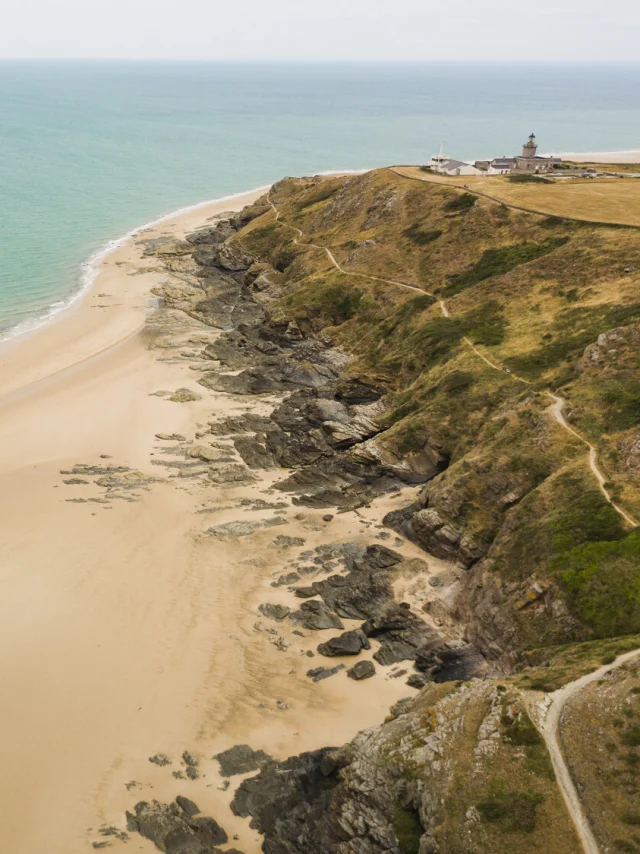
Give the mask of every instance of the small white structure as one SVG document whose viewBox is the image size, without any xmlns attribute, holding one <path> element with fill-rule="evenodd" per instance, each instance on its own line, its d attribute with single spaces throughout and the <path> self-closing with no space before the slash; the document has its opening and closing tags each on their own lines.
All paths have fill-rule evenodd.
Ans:
<svg viewBox="0 0 640 854">
<path fill-rule="evenodd" d="M 449 176 L 474 175 L 483 174 L 475 166 L 467 162 L 456 160 L 444 153 L 445 142 L 441 142 L 440 151 L 437 155 L 433 155 L 428 165 L 431 170 L 436 173 Z"/>
</svg>

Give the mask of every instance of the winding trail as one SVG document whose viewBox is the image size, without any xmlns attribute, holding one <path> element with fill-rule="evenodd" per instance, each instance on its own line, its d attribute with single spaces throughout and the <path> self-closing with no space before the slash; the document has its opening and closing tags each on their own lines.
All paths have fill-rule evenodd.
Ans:
<svg viewBox="0 0 640 854">
<path fill-rule="evenodd" d="M 601 492 L 611 506 L 631 528 L 640 528 L 640 523 L 615 503 L 605 486 L 607 480 L 598 466 L 596 447 L 568 424 L 562 412 L 566 401 L 548 389 L 544 392 L 554 401 L 548 410 L 557 423 L 586 446 L 589 452 L 589 467 L 596 478 Z M 302 230 L 285 222 L 268 192 L 266 197 L 268 203 L 275 213 L 275 221 L 296 233 L 293 243 L 298 246 L 312 248 L 325 253 L 334 268 L 343 274 L 399 287 L 424 295 L 437 297 L 424 289 L 408 283 L 346 270 L 339 263 L 329 248 L 315 243 L 302 241 L 304 234 Z M 461 339 L 474 353 L 479 358 L 495 371 L 506 373 L 515 381 L 530 386 L 534 383 L 493 362 L 480 351 L 466 335 Z M 452 318 L 444 300 L 439 299 L 438 303 L 443 317 Z"/>
<path fill-rule="evenodd" d="M 621 656 L 611 664 L 605 665 L 558 690 L 549 696 L 550 704 L 542 709 L 542 720 L 537 724 L 547 746 L 560 788 L 568 810 L 577 830 L 585 854 L 600 854 L 600 850 L 581 803 L 578 793 L 563 755 L 558 738 L 558 729 L 563 709 L 567 701 L 586 686 L 612 670 L 639 656 L 640 650 L 634 650 Z M 640 526 L 638 522 L 614 502 L 605 486 L 606 479 L 598 466 L 596 448 L 567 422 L 563 412 L 565 400 L 547 389 L 545 393 L 554 401 L 548 410 L 557 423 L 589 449 L 589 465 L 606 500 L 629 526 L 636 528 Z M 345 270 L 337 260 L 331 250 L 318 244 L 302 241 L 303 231 L 283 221 L 275 204 L 267 193 L 267 200 L 275 213 L 276 221 L 297 233 L 294 244 L 315 249 L 324 252 L 333 266 L 341 273 L 404 288 L 424 295 L 435 296 L 421 288 L 407 283 Z M 464 336 L 462 340 L 481 360 L 494 370 L 504 374 L 508 370 L 493 362 L 480 351 L 468 337 Z M 444 300 L 439 299 L 438 303 L 443 317 L 450 318 L 450 312 Z M 509 375 L 514 381 L 531 386 L 530 381 L 509 371 Z"/>
<path fill-rule="evenodd" d="M 558 731 L 563 709 L 569 699 L 589 684 L 600 679 L 608 673 L 640 655 L 640 650 L 634 650 L 618 657 L 615 662 L 605 665 L 569 684 L 549 695 L 550 703 L 546 708 L 539 703 L 536 708 L 542 712 L 541 718 L 538 722 L 538 728 L 546 743 L 562 794 L 581 841 L 585 854 L 600 854 L 600 850 L 581 803 L 577 790 L 566 762 L 559 742 Z"/>
<path fill-rule="evenodd" d="M 597 463 L 597 452 L 595 447 L 568 424 L 563 414 L 564 400 L 551 392 L 547 390 L 547 394 L 552 398 L 554 402 L 549 410 L 559 424 L 560 424 L 569 432 L 581 441 L 589 450 L 589 464 L 590 468 L 597 480 L 601 491 L 608 502 L 629 525 L 634 528 L 639 527 L 639 523 L 614 502 L 607 490 L 605 485 L 606 480 Z"/>
<path fill-rule="evenodd" d="M 275 213 L 275 221 L 287 228 L 295 232 L 298 236 L 293 240 L 294 245 L 316 249 L 325 253 L 333 266 L 340 272 L 346 275 L 389 284 L 413 291 L 423 295 L 434 296 L 427 292 L 422 288 L 403 282 L 386 279 L 358 272 L 347 271 L 339 263 L 329 248 L 310 242 L 301 242 L 304 232 L 298 228 L 287 223 L 282 219 L 279 211 L 271 199 L 269 193 L 267 193 L 267 201 Z"/>
</svg>

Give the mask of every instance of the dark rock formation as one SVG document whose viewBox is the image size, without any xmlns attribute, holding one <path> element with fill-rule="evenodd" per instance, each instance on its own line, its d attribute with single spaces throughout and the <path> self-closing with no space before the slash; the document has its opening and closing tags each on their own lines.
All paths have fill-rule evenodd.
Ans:
<svg viewBox="0 0 640 854">
<path fill-rule="evenodd" d="M 341 620 L 330 610 L 324 602 L 316 600 L 309 600 L 301 604 L 300 610 L 292 614 L 292 619 L 308 630 L 313 631 L 329 629 L 343 629 L 344 626 Z"/>
<path fill-rule="evenodd" d="M 286 606 L 279 604 L 265 603 L 258 606 L 259 611 L 266 617 L 280 622 L 287 618 L 291 614 L 291 609 Z"/>
<path fill-rule="evenodd" d="M 403 560 L 401 555 L 383 546 L 375 545 L 368 547 L 363 556 L 354 558 L 347 563 L 351 571 L 345 576 L 334 575 L 325 580 L 313 583 L 312 587 L 339 616 L 350 619 L 367 619 L 379 616 L 394 602 L 390 570 Z"/>
<path fill-rule="evenodd" d="M 485 554 L 488 546 L 477 542 L 457 527 L 441 517 L 436 509 L 426 507 L 422 500 L 407 507 L 387 514 L 383 520 L 384 524 L 406 537 L 434 556 L 454 561 L 467 570 Z"/>
<path fill-rule="evenodd" d="M 191 814 L 191 806 L 186 810 L 177 802 L 167 805 L 154 801 L 150 803 L 142 801 L 135 805 L 134 814 L 127 813 L 127 828 L 131 831 L 136 831 L 154 843 L 158 849 L 169 854 L 211 854 L 213 846 L 224 844 L 229 840 L 227 834 L 213 818 Z M 187 799 L 182 799 L 189 805 L 196 806 Z"/>
<path fill-rule="evenodd" d="M 193 801 L 188 798 L 180 795 L 176 797 L 176 802 L 186 815 L 193 817 L 201 812 L 197 805 Z"/>
<path fill-rule="evenodd" d="M 234 814 L 244 817 L 252 817 L 251 825 L 267 836 L 262 849 L 267 854 L 300 854 L 304 851 L 310 854 L 326 854 L 333 850 L 327 839 L 313 839 L 313 827 L 329 807 L 332 791 L 339 783 L 338 771 L 340 763 L 334 759 L 334 751 L 327 749 L 304 754 L 281 763 L 271 762 L 264 766 L 258 777 L 242 782 L 230 806 Z"/>
<path fill-rule="evenodd" d="M 332 676 L 345 669 L 345 665 L 343 663 L 332 668 L 317 667 L 309 670 L 306 675 L 315 682 L 321 681 Z"/>
<path fill-rule="evenodd" d="M 370 678 L 375 675 L 376 672 L 375 667 L 371 661 L 360 661 L 347 671 L 347 675 L 352 679 L 358 681 Z"/>
<path fill-rule="evenodd" d="M 370 649 L 370 643 L 367 637 L 362 631 L 357 630 L 355 631 L 348 631 L 319 645 L 316 650 L 322 655 L 332 657 L 358 655 L 362 649 Z"/>
<path fill-rule="evenodd" d="M 415 660 L 420 651 L 426 645 L 439 642 L 440 638 L 436 631 L 428 627 L 423 620 L 412 612 L 407 604 L 394 604 L 389 607 L 379 616 L 364 623 L 362 628 L 367 637 L 377 638 L 381 645 L 374 655 L 375 660 L 384 665 L 390 665 L 405 660 Z"/>
<path fill-rule="evenodd" d="M 270 761 L 271 757 L 262 750 L 255 751 L 247 744 L 235 746 L 214 756 L 220 764 L 220 771 L 222 776 L 227 777 L 250 772 L 258 770 L 265 762 Z"/>
</svg>

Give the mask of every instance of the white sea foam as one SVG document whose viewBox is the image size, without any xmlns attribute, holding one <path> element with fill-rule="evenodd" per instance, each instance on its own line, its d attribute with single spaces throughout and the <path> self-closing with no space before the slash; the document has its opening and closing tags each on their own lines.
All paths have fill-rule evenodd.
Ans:
<svg viewBox="0 0 640 854">
<path fill-rule="evenodd" d="M 234 200 L 248 194 L 268 189 L 270 185 L 265 185 L 256 188 L 183 207 L 137 227 L 118 238 L 107 242 L 86 261 L 82 264 L 76 287 L 68 297 L 55 301 L 38 313 L 0 332 L 0 342 L 5 342 L 38 329 L 48 324 L 73 305 L 85 295 L 91 287 L 100 271 L 100 266 L 108 256 L 138 234 L 163 222 L 210 205 Z"/>
<path fill-rule="evenodd" d="M 163 222 L 210 205 L 233 200 L 252 193 L 269 190 L 270 184 L 248 190 L 220 197 L 180 208 L 135 228 L 118 238 L 107 242 L 81 265 L 77 286 L 68 297 L 55 301 L 37 313 L 0 332 L 0 342 L 9 341 L 47 325 L 81 299 L 90 289 L 100 271 L 100 266 L 108 256 L 138 234 Z M 362 174 L 368 170 L 333 170 L 317 173 L 324 176 L 343 174 Z"/>
</svg>

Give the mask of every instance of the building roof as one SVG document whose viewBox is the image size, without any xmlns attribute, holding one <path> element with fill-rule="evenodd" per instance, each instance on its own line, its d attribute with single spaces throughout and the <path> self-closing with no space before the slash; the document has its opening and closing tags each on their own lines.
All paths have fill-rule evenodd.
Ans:
<svg viewBox="0 0 640 854">
<path fill-rule="evenodd" d="M 442 169 L 443 168 L 448 170 L 460 168 L 470 165 L 467 162 L 459 161 L 454 159 L 450 159 L 445 162 L 440 164 Z"/>
<path fill-rule="evenodd" d="M 535 155 L 537 156 L 522 157 L 524 156 L 517 156 L 517 159 L 521 159 L 541 161 L 548 162 L 550 161 L 555 162 L 562 162 L 561 158 L 553 157 L 547 157 L 541 156 Z"/>
<path fill-rule="evenodd" d="M 500 158 L 496 158 L 491 161 L 491 166 L 503 166 L 501 165 L 507 166 L 514 165 L 516 161 L 516 157 L 504 157 Z"/>
</svg>

